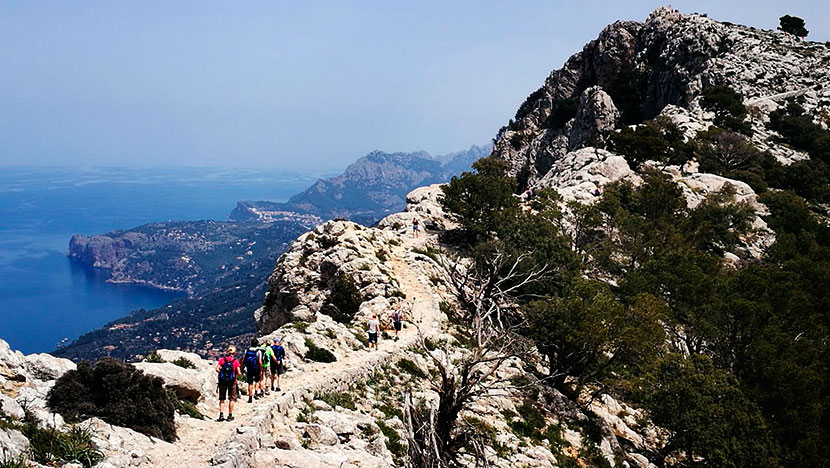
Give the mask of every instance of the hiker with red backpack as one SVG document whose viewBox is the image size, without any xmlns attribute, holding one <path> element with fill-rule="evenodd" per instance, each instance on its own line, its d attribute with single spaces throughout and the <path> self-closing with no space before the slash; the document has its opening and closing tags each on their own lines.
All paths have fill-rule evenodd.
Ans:
<svg viewBox="0 0 830 468">
<path fill-rule="evenodd" d="M 246 352 L 243 363 L 245 369 L 248 394 L 248 403 L 252 403 L 254 398 L 259 399 L 261 394 L 257 393 L 261 379 L 262 365 L 260 351 L 256 337 L 251 342 L 251 346 Z"/>
<path fill-rule="evenodd" d="M 285 371 L 285 367 L 284 363 L 285 359 L 285 351 L 281 344 L 280 338 L 274 338 L 274 344 L 269 349 L 269 356 L 271 360 L 270 368 L 271 372 L 271 390 L 277 392 L 281 391 L 280 384 L 280 377 Z"/>
<path fill-rule="evenodd" d="M 224 357 L 220 358 L 216 366 L 216 370 L 218 374 L 219 408 L 219 414 L 218 421 L 234 421 L 233 412 L 234 402 L 237 397 L 237 376 L 241 368 L 239 361 L 234 357 L 236 350 L 235 346 L 229 346 Z M 224 418 L 223 409 L 226 396 L 228 400 L 228 415 L 227 419 Z"/>
</svg>

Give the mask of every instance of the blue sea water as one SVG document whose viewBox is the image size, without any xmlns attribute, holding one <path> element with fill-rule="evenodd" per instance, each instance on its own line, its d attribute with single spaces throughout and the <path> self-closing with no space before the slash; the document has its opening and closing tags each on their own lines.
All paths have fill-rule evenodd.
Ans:
<svg viewBox="0 0 830 468">
<path fill-rule="evenodd" d="M 226 219 L 238 200 L 284 200 L 308 186 L 317 178 L 311 174 L 288 173 L 280 170 L 237 170 L 194 168 L 133 169 L 117 168 L 36 168 L 0 167 L 0 337 L 24 353 L 52 351 L 63 338 L 71 339 L 137 309 L 158 307 L 167 303 L 180 294 L 141 286 L 106 283 L 108 272 L 85 266 L 65 257 L 69 240 L 74 232 L 86 235 L 100 234 L 116 229 L 129 229 L 149 222 L 175 220 Z"/>
</svg>

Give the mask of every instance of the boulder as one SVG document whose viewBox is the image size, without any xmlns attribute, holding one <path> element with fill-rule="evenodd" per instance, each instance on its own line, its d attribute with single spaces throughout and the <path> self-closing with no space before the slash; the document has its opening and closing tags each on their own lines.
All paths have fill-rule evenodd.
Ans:
<svg viewBox="0 0 830 468">
<path fill-rule="evenodd" d="M 312 423 L 314 424 L 308 424 L 305 428 L 305 433 L 313 443 L 324 445 L 336 445 L 339 441 L 337 434 L 334 430 L 320 424 Z"/>
<path fill-rule="evenodd" d="M 166 387 L 174 391 L 180 399 L 187 400 L 191 402 L 196 403 L 214 393 L 216 382 L 215 372 L 211 369 L 209 371 L 196 369 L 187 369 L 168 362 L 164 363 L 157 363 L 141 362 L 135 364 L 135 367 L 147 374 L 159 377 L 163 379 Z"/>
<path fill-rule="evenodd" d="M 16 400 L 1 393 L 0 394 L 0 410 L 7 415 L 19 420 L 24 418 L 25 414 L 22 407 Z"/>
<path fill-rule="evenodd" d="M 18 351 L 13 351 L 5 340 L 0 339 L 0 378 L 11 381 L 21 382 L 25 382 L 30 376 L 26 367 L 24 355 Z"/>
<path fill-rule="evenodd" d="M 623 157 L 607 151 L 591 147 L 585 147 L 569 153 L 555 163 L 548 173 L 536 184 L 537 188 L 551 187 L 558 191 L 565 201 L 573 201 L 588 202 L 596 199 L 594 192 L 606 184 L 620 180 L 629 180 L 636 184 L 640 183 L 641 179 L 629 166 L 627 162 Z"/>
<path fill-rule="evenodd" d="M 373 315 L 377 315 L 379 319 L 383 320 L 383 318 L 391 314 L 392 310 L 392 307 L 387 297 L 379 296 L 363 302 L 359 307 L 358 311 L 352 321 L 352 324 L 359 326 L 363 326 Z"/>
<path fill-rule="evenodd" d="M 25 365 L 31 375 L 40 380 L 49 380 L 56 379 L 63 375 L 67 371 L 76 369 L 76 364 L 68 359 L 58 358 L 45 353 L 39 354 L 31 354 L 25 356 Z"/>
<path fill-rule="evenodd" d="M 29 448 L 29 441 L 22 433 L 16 430 L 4 429 L 0 429 L 0 455 L 5 459 L 13 459 L 25 454 L 26 454 Z"/>
</svg>

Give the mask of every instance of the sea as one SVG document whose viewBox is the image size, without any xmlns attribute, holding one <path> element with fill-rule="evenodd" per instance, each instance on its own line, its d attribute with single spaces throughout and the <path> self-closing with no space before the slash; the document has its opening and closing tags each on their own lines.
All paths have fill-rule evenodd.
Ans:
<svg viewBox="0 0 830 468">
<path fill-rule="evenodd" d="M 307 174 L 276 169 L 270 170 L 178 167 L 142 169 L 110 167 L 80 168 L 0 167 L 0 338 L 7 341 L 12 348 L 28 353 L 49 351 L 134 310 L 162 306 L 182 294 L 136 285 L 106 283 L 108 271 L 89 267 L 67 257 L 68 244 L 72 234 L 96 235 L 119 229 L 127 229 L 151 222 L 178 220 L 226 220 L 238 200 L 262 200 L 285 201 L 290 196 L 304 189 L 324 174 Z"/>
</svg>

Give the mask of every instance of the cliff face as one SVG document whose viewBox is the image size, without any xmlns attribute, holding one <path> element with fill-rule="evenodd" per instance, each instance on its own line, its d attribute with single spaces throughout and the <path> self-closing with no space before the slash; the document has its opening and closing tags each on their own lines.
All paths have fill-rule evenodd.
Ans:
<svg viewBox="0 0 830 468">
<path fill-rule="evenodd" d="M 474 146 L 467 150 L 433 158 L 427 152 L 399 153 L 371 152 L 346 168 L 343 174 L 333 178 L 319 180 L 306 190 L 290 198 L 287 203 L 241 201 L 231 215 L 231 220 L 248 221 L 277 219 L 288 212 L 303 213 L 318 216 L 324 219 L 345 218 L 369 226 L 386 215 L 403 209 L 406 194 L 416 187 L 448 181 L 452 176 L 470 169 L 472 162 L 489 154 L 491 146 Z"/>
<path fill-rule="evenodd" d="M 827 113 L 830 105 L 830 90 L 821 84 L 830 81 L 826 44 L 801 41 L 789 35 L 742 26 L 718 22 L 701 15 L 682 15 L 666 6 L 653 12 L 645 22 L 617 22 L 607 27 L 580 52 L 569 58 L 562 68 L 552 72 L 543 85 L 520 106 L 514 119 L 498 133 L 492 154 L 510 163 L 511 175 L 517 176 L 523 186 L 533 185 L 545 176 L 568 152 L 603 142 L 614 129 L 665 114 L 668 109 L 686 109 L 683 121 L 698 120 L 705 129 L 714 117 L 700 108 L 699 98 L 702 88 L 713 85 L 727 85 L 742 94 L 747 105 L 757 108 L 760 115 L 753 119 L 752 142 L 786 162 L 804 157 L 781 145 L 769 144 L 770 133 L 762 125 L 770 112 L 778 107 L 784 98 L 795 95 L 803 96 L 806 112 L 816 118 Z"/>
</svg>

